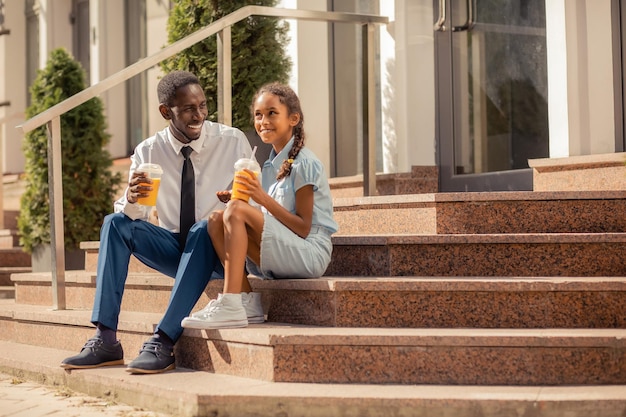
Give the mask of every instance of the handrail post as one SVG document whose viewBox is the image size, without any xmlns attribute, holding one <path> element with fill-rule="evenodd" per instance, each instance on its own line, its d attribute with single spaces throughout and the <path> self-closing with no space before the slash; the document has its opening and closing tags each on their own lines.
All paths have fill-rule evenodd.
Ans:
<svg viewBox="0 0 626 417">
<path fill-rule="evenodd" d="M 376 136 L 377 132 L 376 123 L 376 101 L 375 78 L 375 28 L 373 24 L 369 23 L 362 26 L 363 62 L 363 90 L 364 94 L 363 119 L 363 192 L 364 196 L 372 196 L 377 195 L 376 176 Z"/>
<path fill-rule="evenodd" d="M 217 88 L 218 116 L 218 122 L 232 127 L 232 53 L 231 26 L 227 26 L 217 34 L 217 80 L 218 84 Z"/>
<path fill-rule="evenodd" d="M 47 125 L 48 147 L 48 177 L 50 208 L 51 230 L 51 242 L 52 280 L 51 284 L 53 300 L 53 308 L 56 310 L 66 310 L 65 283 L 65 264 L 63 210 L 62 171 L 61 144 L 61 131 L 60 116 L 56 116 Z"/>
</svg>

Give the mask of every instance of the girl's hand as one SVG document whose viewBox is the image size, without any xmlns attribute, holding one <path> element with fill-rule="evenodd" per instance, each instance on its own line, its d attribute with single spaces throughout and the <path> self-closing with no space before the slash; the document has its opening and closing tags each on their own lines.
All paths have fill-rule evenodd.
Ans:
<svg viewBox="0 0 626 417">
<path fill-rule="evenodd" d="M 216 194 L 217 198 L 223 203 L 226 204 L 231 198 L 231 191 L 227 190 L 222 190 L 224 191 L 217 191 Z"/>
<path fill-rule="evenodd" d="M 259 180 L 257 173 L 246 168 L 243 168 L 247 175 L 236 175 L 234 181 L 239 184 L 243 185 L 246 188 L 239 191 L 242 193 L 248 195 L 256 202 L 260 204 L 263 198 L 266 193 L 263 189 Z"/>
</svg>

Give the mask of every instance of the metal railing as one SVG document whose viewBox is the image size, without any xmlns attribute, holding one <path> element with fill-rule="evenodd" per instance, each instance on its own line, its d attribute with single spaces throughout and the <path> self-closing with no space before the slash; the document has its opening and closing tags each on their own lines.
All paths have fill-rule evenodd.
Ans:
<svg viewBox="0 0 626 417">
<path fill-rule="evenodd" d="M 65 291 L 65 264 L 62 185 L 61 138 L 60 116 L 65 113 L 123 82 L 151 68 L 162 61 L 217 33 L 218 76 L 218 121 L 230 126 L 232 119 L 231 26 L 253 15 L 260 16 L 332 23 L 352 23 L 362 25 L 363 51 L 363 97 L 367 98 L 364 104 L 363 125 L 363 161 L 364 195 L 372 195 L 376 194 L 375 166 L 376 102 L 374 60 L 374 44 L 375 26 L 388 23 L 387 17 L 373 15 L 337 12 L 313 11 L 275 8 L 259 6 L 246 6 L 144 58 L 26 121 L 18 127 L 25 133 L 47 124 L 48 140 L 49 191 L 50 205 L 51 230 L 52 289 L 54 309 L 62 310 L 66 308 Z"/>
</svg>

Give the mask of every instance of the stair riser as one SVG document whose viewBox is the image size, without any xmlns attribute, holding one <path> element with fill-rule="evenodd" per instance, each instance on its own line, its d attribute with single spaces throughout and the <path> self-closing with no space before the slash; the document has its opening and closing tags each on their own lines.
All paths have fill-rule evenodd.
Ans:
<svg viewBox="0 0 626 417">
<path fill-rule="evenodd" d="M 359 291 L 325 292 L 278 290 L 264 292 L 269 304 L 268 321 L 273 322 L 338 327 L 481 328 L 626 328 L 626 291 L 607 292 L 601 291 L 530 291 L 520 292 L 488 291 Z"/>
<path fill-rule="evenodd" d="M 313 344 L 276 345 L 273 349 L 273 365 L 268 349 L 253 345 L 230 343 L 219 340 L 205 342 L 196 338 L 186 338 L 181 341 L 180 353 L 177 359 L 182 367 L 279 382 L 394 384 L 508 385 L 585 385 L 626 384 L 626 346 L 616 347 L 526 346 L 498 346 L 499 341 L 494 341 L 494 346 L 467 346 L 452 340 L 450 346 L 443 342 L 435 346 L 428 343 L 394 346 L 358 345 L 358 340 L 349 345 Z"/>
<path fill-rule="evenodd" d="M 8 267 L 31 267 L 31 255 L 27 253 L 23 252 L 21 248 L 13 248 L 9 249 L 0 249 L 0 265 Z"/>
<path fill-rule="evenodd" d="M 608 242 L 586 243 L 474 243 L 469 242 L 454 244 L 396 244 L 380 245 L 334 244 L 333 257 L 325 275 L 330 276 L 499 276 L 507 277 L 524 276 L 583 276 L 592 277 L 615 276 L 626 276 L 626 263 L 624 259 L 624 244 Z"/>
<path fill-rule="evenodd" d="M 622 199 L 602 199 L 600 200 L 549 200 L 527 201 L 486 201 L 480 202 L 472 201 L 437 203 L 437 233 L 442 234 L 536 233 L 601 233 L 626 232 L 626 200 Z"/>
<path fill-rule="evenodd" d="M 423 346 L 418 345 L 407 346 L 282 346 L 274 352 L 276 358 L 274 366 L 275 381 L 331 383 L 369 383 L 483 385 L 557 385 L 626 384 L 626 348 L 599 347 L 591 348 L 555 347 L 523 347 Z"/>
<path fill-rule="evenodd" d="M 3 317 L 0 320 L 0 331 L 2 339 L 18 343 L 64 350 L 79 353 L 85 342 L 95 334 L 95 327 L 89 325 L 89 320 L 72 325 L 49 323 L 44 323 L 37 321 L 10 320 Z M 143 343 L 150 335 L 146 328 L 142 332 L 118 331 L 117 335 L 123 346 L 125 359 L 128 362 L 136 357 Z"/>
<path fill-rule="evenodd" d="M 126 285 L 122 301 L 121 311 L 133 311 L 155 313 L 164 313 L 168 305 L 172 287 L 165 285 L 146 286 Z M 15 284 L 16 290 L 16 302 L 29 305 L 52 305 L 52 291 L 50 282 L 38 283 L 23 283 L 19 282 Z M 94 284 L 66 283 L 65 292 L 66 309 L 92 309 L 95 296 L 95 288 Z M 222 282 L 216 280 L 215 284 L 211 283 L 207 288 L 196 304 L 193 311 L 201 309 L 212 299 L 217 298 L 218 292 L 222 292 Z"/>
<path fill-rule="evenodd" d="M 436 201 L 420 196 L 404 196 L 395 201 L 363 198 L 358 205 L 349 200 L 341 200 L 335 205 L 334 216 L 339 225 L 338 235 L 371 234 L 401 234 L 412 233 L 435 234 L 489 234 L 532 233 L 613 233 L 626 232 L 626 217 L 622 215 L 626 210 L 626 199 L 621 198 L 577 199 L 535 199 L 536 193 L 525 193 L 527 199 L 512 200 L 500 197 L 498 193 L 491 193 L 489 199 L 477 197 L 465 200 L 454 199 L 453 195 L 435 195 Z"/>
<path fill-rule="evenodd" d="M 503 280 L 449 283 L 408 278 L 401 282 L 379 282 L 374 290 L 367 290 L 373 286 L 365 284 L 359 289 L 347 282 L 347 289 L 337 288 L 332 291 L 320 284 L 318 288 L 294 289 L 289 287 L 308 284 L 315 288 L 316 283 L 297 280 L 275 281 L 252 280 L 253 288 L 263 293 L 263 303 L 270 322 L 336 327 L 483 328 L 626 328 L 626 313 L 623 308 L 626 298 L 626 286 L 618 282 L 548 283 Z M 170 281 L 154 278 L 155 284 L 126 285 L 122 303 L 122 311 L 162 313 L 167 309 L 172 285 L 162 283 Z M 47 306 L 53 304 L 50 282 L 18 281 L 15 286 L 17 303 Z M 95 293 L 94 284 L 66 282 L 66 308 L 92 310 Z M 193 310 L 201 309 L 222 290 L 222 281 L 216 279 L 208 285 Z M 327 280 L 315 280 L 321 284 Z M 342 285 L 338 280 L 335 285 Z"/>
</svg>

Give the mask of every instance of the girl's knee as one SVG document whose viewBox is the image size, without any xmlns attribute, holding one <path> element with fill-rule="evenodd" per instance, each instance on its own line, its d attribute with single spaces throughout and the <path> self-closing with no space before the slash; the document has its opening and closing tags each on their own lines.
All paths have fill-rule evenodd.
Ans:
<svg viewBox="0 0 626 417">
<path fill-rule="evenodd" d="M 248 203 L 237 199 L 235 199 L 230 201 L 226 209 L 223 214 L 222 222 L 228 222 L 235 218 L 240 218 L 244 214 L 246 209 L 250 207 Z"/>
<path fill-rule="evenodd" d="M 223 210 L 218 211 L 214 211 L 210 213 L 209 218 L 207 224 L 207 230 L 210 236 L 211 235 L 219 230 L 220 232 L 223 228 Z"/>
</svg>

